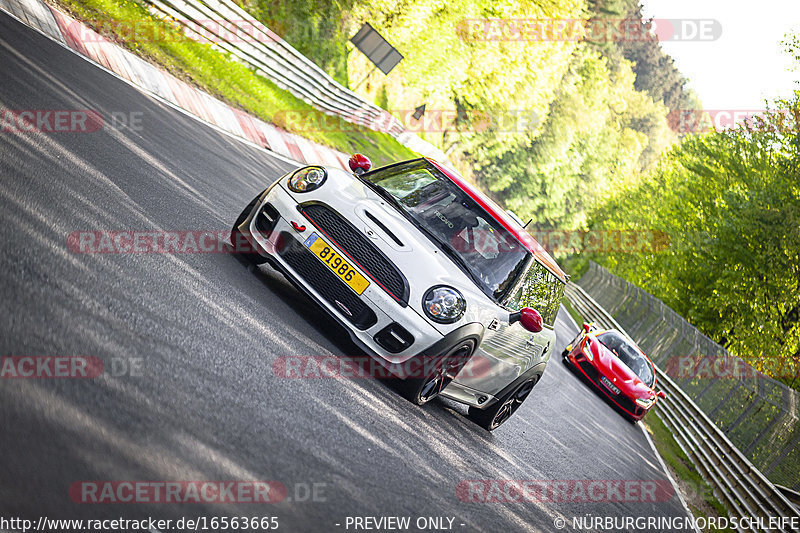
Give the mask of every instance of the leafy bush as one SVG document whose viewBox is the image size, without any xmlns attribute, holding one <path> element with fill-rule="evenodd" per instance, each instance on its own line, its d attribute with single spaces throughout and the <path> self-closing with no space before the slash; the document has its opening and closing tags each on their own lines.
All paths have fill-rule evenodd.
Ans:
<svg viewBox="0 0 800 533">
<path fill-rule="evenodd" d="M 800 90 L 791 99 L 775 101 L 773 111 L 736 129 L 691 136 L 674 148 L 640 184 L 624 188 L 592 215 L 593 224 L 598 228 L 662 230 L 671 238 L 666 252 L 643 255 L 598 256 L 598 260 L 619 275 L 656 295 L 719 343 L 760 370 L 798 386 L 798 361 L 800 357 L 800 166 Z"/>
</svg>

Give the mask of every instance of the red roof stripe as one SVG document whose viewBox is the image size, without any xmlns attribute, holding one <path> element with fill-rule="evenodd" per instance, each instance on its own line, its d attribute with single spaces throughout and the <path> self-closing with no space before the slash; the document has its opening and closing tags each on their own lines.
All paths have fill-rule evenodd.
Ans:
<svg viewBox="0 0 800 533">
<path fill-rule="evenodd" d="M 536 257 L 540 262 L 566 283 L 567 279 L 566 275 L 550 255 L 534 238 L 497 204 L 465 179 L 454 170 L 429 158 L 425 158 L 465 192 L 489 214 L 493 217 Z"/>
</svg>

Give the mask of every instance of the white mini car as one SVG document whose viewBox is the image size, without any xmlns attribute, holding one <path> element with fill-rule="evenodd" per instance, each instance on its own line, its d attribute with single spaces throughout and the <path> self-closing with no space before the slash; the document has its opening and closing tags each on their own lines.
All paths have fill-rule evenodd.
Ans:
<svg viewBox="0 0 800 533">
<path fill-rule="evenodd" d="M 382 365 L 402 378 L 403 394 L 420 406 L 438 395 L 469 405 L 469 418 L 490 431 L 505 422 L 522 403 L 541 376 L 556 342 L 553 326 L 568 277 L 524 228 L 518 218 L 504 211 L 452 169 L 429 159 L 416 159 L 369 171 L 369 159 L 357 153 L 350 160 L 351 172 L 324 166 L 305 166 L 283 176 L 249 203 L 235 222 L 231 238 L 236 250 L 249 245 L 255 252 L 246 255 L 256 263 L 269 262 L 348 330 L 355 343 L 377 358 Z"/>
</svg>

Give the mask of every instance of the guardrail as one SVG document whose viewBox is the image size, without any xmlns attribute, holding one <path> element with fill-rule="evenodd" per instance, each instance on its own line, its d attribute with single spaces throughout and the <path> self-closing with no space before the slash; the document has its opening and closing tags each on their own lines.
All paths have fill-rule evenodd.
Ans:
<svg viewBox="0 0 800 533">
<path fill-rule="evenodd" d="M 766 520 L 772 517 L 800 520 L 800 514 L 787 497 L 758 470 L 747 459 L 728 439 L 725 435 L 669 376 L 656 366 L 657 382 L 669 396 L 655 404 L 658 413 L 688 457 L 692 460 L 700 473 L 714 488 L 732 516 L 739 518 L 761 518 L 765 520 L 761 529 L 756 523 L 750 528 L 743 528 L 737 523 L 738 531 L 794 531 L 782 523 L 771 528 Z M 616 320 L 581 288 L 573 283 L 568 283 L 566 295 L 572 304 L 587 320 L 595 322 L 600 327 L 616 329 L 628 336 Z"/>
<path fill-rule="evenodd" d="M 385 110 L 369 102 L 331 78 L 328 74 L 231 0 L 141 0 L 150 7 L 153 13 L 183 27 L 189 37 L 201 41 L 210 41 L 221 50 L 231 55 L 274 83 L 327 115 L 339 117 L 350 123 L 388 134 L 413 151 L 446 162 L 448 158 L 444 152 L 411 132 L 407 131 L 401 121 Z"/>
<path fill-rule="evenodd" d="M 795 507 L 800 508 L 800 493 L 791 489 L 778 484 L 774 485 Z"/>
<path fill-rule="evenodd" d="M 264 25 L 230 0 L 143 0 L 146 4 L 188 30 L 186 35 L 199 41 L 209 41 L 225 52 L 229 53 L 284 89 L 324 112 L 341 117 L 349 122 L 387 133 L 397 138 L 405 129 L 400 121 L 384 110 L 368 102 L 332 79 L 329 75 Z"/>
</svg>

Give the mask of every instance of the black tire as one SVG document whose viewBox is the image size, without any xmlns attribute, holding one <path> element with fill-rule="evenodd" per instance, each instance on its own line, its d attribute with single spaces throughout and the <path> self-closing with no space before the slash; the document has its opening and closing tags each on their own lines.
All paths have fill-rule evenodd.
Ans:
<svg viewBox="0 0 800 533">
<path fill-rule="evenodd" d="M 253 264 L 262 264 L 268 260 L 253 249 L 247 252 L 238 252 L 237 242 L 245 242 L 241 232 L 238 228 L 250 214 L 260 199 L 262 193 L 257 196 L 246 206 L 237 218 L 233 225 L 231 232 L 231 244 L 235 252 L 241 257 Z"/>
<path fill-rule="evenodd" d="M 467 339 L 459 342 L 450 348 L 442 355 L 433 357 L 424 355 L 418 356 L 417 365 L 408 365 L 414 377 L 408 377 L 401 382 L 400 387 L 402 394 L 410 401 L 418 405 L 423 405 L 438 396 L 441 391 L 450 383 L 469 360 L 475 350 L 476 342 L 472 339 Z"/>
<path fill-rule="evenodd" d="M 490 407 L 486 409 L 481 409 L 471 406 L 469 407 L 468 416 L 473 422 L 487 430 L 492 431 L 496 429 L 510 418 L 522 404 L 529 395 L 541 376 L 535 376 L 522 383 L 503 397 Z"/>
</svg>

